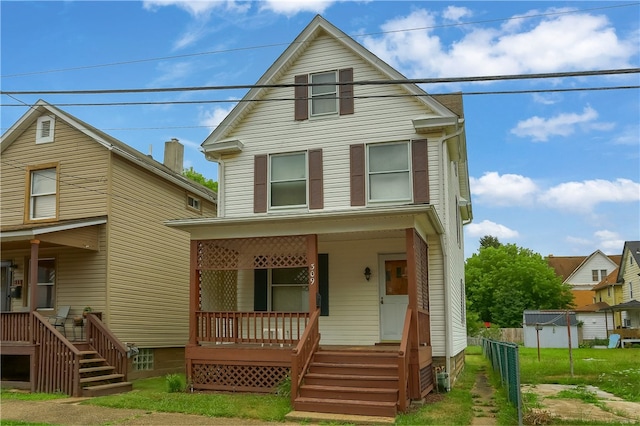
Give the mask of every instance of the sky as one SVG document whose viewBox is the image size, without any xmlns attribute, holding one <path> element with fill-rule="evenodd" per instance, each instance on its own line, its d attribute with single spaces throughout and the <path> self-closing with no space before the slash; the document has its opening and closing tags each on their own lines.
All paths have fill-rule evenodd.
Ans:
<svg viewBox="0 0 640 426">
<path fill-rule="evenodd" d="M 41 94 L 42 91 L 161 88 L 252 85 L 318 13 L 410 79 L 419 79 L 638 69 L 640 62 L 640 3 L 631 1 L 511 1 L 485 2 L 300 0 L 296 1 L 127 1 L 1 2 L 0 103 L 1 133 L 5 132 L 40 98 L 162 162 L 164 142 L 177 137 L 185 146 L 185 165 L 217 181 L 216 164 L 205 160 L 199 146 L 247 89 L 129 94 Z M 610 75 L 421 85 L 429 94 L 463 92 L 469 170 L 474 220 L 464 227 L 466 258 L 477 252 L 480 238 L 488 235 L 547 256 L 586 256 L 599 249 L 607 254 L 621 254 L 624 241 L 640 240 L 640 73 Z M 31 94 L 5 94 L 20 91 L 38 92 Z"/>
</svg>

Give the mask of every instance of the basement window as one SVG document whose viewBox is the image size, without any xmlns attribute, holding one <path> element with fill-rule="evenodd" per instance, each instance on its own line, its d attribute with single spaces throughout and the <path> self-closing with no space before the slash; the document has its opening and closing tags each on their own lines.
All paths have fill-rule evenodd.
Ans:
<svg viewBox="0 0 640 426">
<path fill-rule="evenodd" d="M 133 370 L 138 371 L 146 371 L 154 369 L 154 356 L 153 349 L 147 348 L 140 348 L 138 353 L 133 359 Z"/>
</svg>

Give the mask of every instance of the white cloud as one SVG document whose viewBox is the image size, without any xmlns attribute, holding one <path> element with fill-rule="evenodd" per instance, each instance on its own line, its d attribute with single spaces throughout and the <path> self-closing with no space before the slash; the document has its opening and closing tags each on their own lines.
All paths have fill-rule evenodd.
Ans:
<svg viewBox="0 0 640 426">
<path fill-rule="evenodd" d="M 499 239 L 513 239 L 519 236 L 518 232 L 500 224 L 488 220 L 484 220 L 479 223 L 472 223 L 464 227 L 465 231 L 469 236 L 474 237 L 493 236 Z"/>
<path fill-rule="evenodd" d="M 592 107 L 586 106 L 582 113 L 562 113 L 547 119 L 536 116 L 518 122 L 515 128 L 511 129 L 511 133 L 521 137 L 530 137 L 535 141 L 547 141 L 550 136 L 568 136 L 574 133 L 578 125 L 583 125 L 588 124 L 587 128 L 593 130 L 610 130 L 610 125 L 605 129 L 602 128 L 602 123 L 593 122 L 598 118 L 598 113 Z"/>
<path fill-rule="evenodd" d="M 586 250 L 594 251 L 598 249 L 609 255 L 614 254 L 620 254 L 624 245 L 625 240 L 617 233 L 609 230 L 600 230 L 593 233 L 593 238 L 584 238 L 568 236 L 565 240 L 570 244 L 578 247 L 578 251 L 584 252 Z"/>
<path fill-rule="evenodd" d="M 267 10 L 288 16 L 292 16 L 298 13 L 303 12 L 323 13 L 328 7 L 335 3 L 335 0 L 267 0 L 263 2 L 262 1 L 260 10 Z"/>
<path fill-rule="evenodd" d="M 620 39 L 606 16 L 583 13 L 516 19 L 498 28 L 491 28 L 483 24 L 465 27 L 466 32 L 463 37 L 446 45 L 436 35 L 432 27 L 440 23 L 435 21 L 436 14 L 423 9 L 419 9 L 404 17 L 393 18 L 381 26 L 384 35 L 367 37 L 362 40 L 366 47 L 408 76 L 413 77 L 429 75 L 434 77 L 517 74 L 592 69 L 627 68 L 637 53 L 637 40 L 630 34 L 628 39 Z M 454 9 L 447 8 L 442 16 L 455 18 Z M 416 31 L 391 32 L 408 28 L 424 28 Z M 549 9 L 545 11 L 532 11 L 536 13 L 555 12 L 559 9 Z"/>
<path fill-rule="evenodd" d="M 212 110 L 205 111 L 200 114 L 200 125 L 208 126 L 212 130 L 220 124 L 229 113 L 235 106 L 235 104 L 231 104 L 231 105 L 225 108 L 220 106 L 216 107 Z"/>
<path fill-rule="evenodd" d="M 620 132 L 612 135 L 612 143 L 619 145 L 629 145 L 637 147 L 640 142 L 640 126 L 637 124 L 628 126 Z M 636 157 L 638 154 L 637 148 L 636 150 Z"/>
<path fill-rule="evenodd" d="M 595 180 L 588 180 L 581 182 L 569 182 L 558 185 L 547 190 L 537 198 L 540 202 L 551 207 L 585 214 L 591 212 L 596 205 L 600 203 L 611 202 L 623 203 L 628 202 L 640 202 L 640 184 L 627 179 L 623 179 L 619 178 L 614 181 L 603 180 L 599 179 Z"/>
<path fill-rule="evenodd" d="M 474 15 L 471 10 L 465 7 L 453 6 L 448 6 L 442 13 L 443 18 L 450 21 L 459 22 L 463 18 L 468 18 Z"/>
<path fill-rule="evenodd" d="M 214 1 L 192 0 L 148 0 L 143 2 L 143 7 L 148 10 L 154 11 L 160 7 L 175 6 L 186 11 L 195 18 L 200 19 L 209 19 L 211 12 L 215 9 L 222 9 L 227 11 L 240 13 L 245 12 L 250 8 L 250 2 L 240 2 L 233 0 L 218 0 Z"/>
<path fill-rule="evenodd" d="M 497 172 L 486 172 L 482 177 L 478 178 L 470 177 L 471 193 L 474 199 L 483 204 L 490 204 L 499 206 L 518 205 L 531 205 L 538 190 L 537 185 L 529 178 L 520 175 L 510 174 L 505 174 L 501 175 Z"/>
<path fill-rule="evenodd" d="M 545 105 L 552 105 L 557 103 L 561 100 L 561 96 L 556 93 L 549 93 L 545 94 L 539 93 L 535 93 L 534 92 L 533 97 L 534 102 L 539 103 Z"/>
<path fill-rule="evenodd" d="M 190 75 L 193 70 L 193 63 L 187 62 L 161 62 L 156 67 L 160 74 L 159 76 L 154 79 L 149 83 L 149 87 L 166 86 L 183 80 Z"/>
</svg>

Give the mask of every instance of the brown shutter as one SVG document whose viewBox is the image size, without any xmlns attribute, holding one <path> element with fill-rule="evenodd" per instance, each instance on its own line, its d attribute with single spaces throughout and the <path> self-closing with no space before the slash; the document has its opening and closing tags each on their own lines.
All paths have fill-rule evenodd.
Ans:
<svg viewBox="0 0 640 426">
<path fill-rule="evenodd" d="M 426 138 L 423 140 L 414 140 L 412 143 L 412 158 L 413 180 L 413 198 L 415 204 L 428 204 L 430 200 L 429 195 L 428 157 L 427 150 L 428 147 Z"/>
<path fill-rule="evenodd" d="M 322 149 L 313 149 L 308 151 L 309 161 L 309 209 L 321 209 L 324 207 L 323 202 L 323 174 L 322 153 Z"/>
<path fill-rule="evenodd" d="M 262 213 L 267 211 L 267 162 L 268 158 L 267 155 L 256 155 L 254 159 L 254 213 Z"/>
<path fill-rule="evenodd" d="M 308 95 L 309 91 L 308 86 L 295 86 L 295 96 L 294 107 L 295 111 L 294 115 L 296 120 L 300 121 L 308 119 Z M 308 84 L 308 75 L 303 75 L 295 76 L 294 81 L 297 84 Z"/>
<path fill-rule="evenodd" d="M 364 144 L 350 145 L 350 177 L 351 199 L 351 206 L 361 206 L 365 205 L 365 149 Z"/>
<path fill-rule="evenodd" d="M 354 114 L 354 89 L 353 84 L 345 85 L 339 85 L 340 109 L 340 115 Z M 339 82 L 342 83 L 349 82 L 353 82 L 353 68 L 346 69 L 341 69 L 339 72 Z"/>
</svg>

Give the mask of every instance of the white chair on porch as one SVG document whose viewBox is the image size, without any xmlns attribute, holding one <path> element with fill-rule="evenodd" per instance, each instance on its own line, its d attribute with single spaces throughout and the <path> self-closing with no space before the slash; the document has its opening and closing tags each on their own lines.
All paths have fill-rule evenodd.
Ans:
<svg viewBox="0 0 640 426">
<path fill-rule="evenodd" d="M 58 329 L 61 329 L 62 334 L 66 337 L 66 333 L 65 326 L 70 310 L 70 306 L 66 305 L 64 306 L 60 306 L 55 316 L 49 318 L 52 325 Z"/>
</svg>

